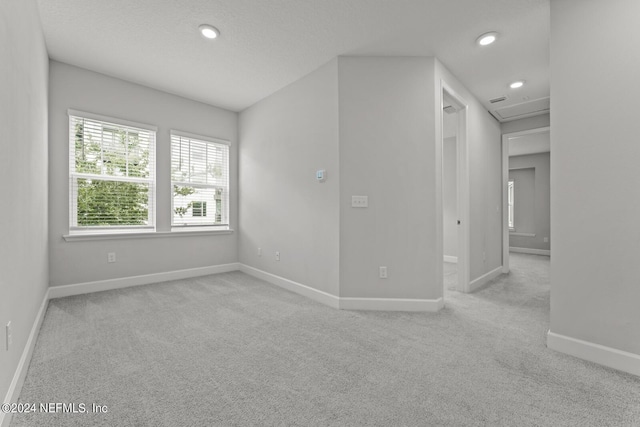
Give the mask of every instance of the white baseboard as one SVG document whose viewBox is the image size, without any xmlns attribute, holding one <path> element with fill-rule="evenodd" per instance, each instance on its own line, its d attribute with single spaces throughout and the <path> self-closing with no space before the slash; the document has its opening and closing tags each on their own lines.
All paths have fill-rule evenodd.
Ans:
<svg viewBox="0 0 640 427">
<path fill-rule="evenodd" d="M 49 296 L 51 299 L 102 291 L 155 283 L 221 273 L 240 270 L 239 263 L 226 264 L 204 267 L 180 270 L 143 275 L 97 281 L 76 284 L 57 286 L 53 286 L 49 288 Z"/>
<path fill-rule="evenodd" d="M 280 287 L 336 309 L 359 310 L 407 311 L 412 311 L 435 312 L 441 309 L 444 304 L 443 299 L 439 298 L 435 300 L 415 299 L 373 298 L 359 298 L 339 297 L 293 281 L 258 269 L 244 264 L 240 264 L 240 271 Z"/>
<path fill-rule="evenodd" d="M 513 247 L 509 247 L 509 252 L 520 253 L 537 255 L 550 256 L 552 251 L 548 250 L 534 249 L 527 248 Z"/>
<path fill-rule="evenodd" d="M 339 308 L 339 298 L 336 296 L 299 283 L 249 266 L 244 264 L 240 264 L 240 271 L 290 291 L 304 296 L 313 300 L 337 309 Z"/>
<path fill-rule="evenodd" d="M 479 277 L 470 282 L 469 287 L 469 292 L 473 292 L 481 288 L 492 280 L 499 276 L 503 273 L 503 268 L 504 267 L 500 266 Z"/>
<path fill-rule="evenodd" d="M 640 376 L 640 355 L 573 338 L 552 332 L 549 330 L 547 336 L 547 347 L 551 349 L 612 368 L 621 371 Z"/>
<path fill-rule="evenodd" d="M 457 263 L 458 261 L 458 257 L 456 256 L 444 255 L 444 262 L 453 263 Z"/>
<path fill-rule="evenodd" d="M 431 312 L 436 312 L 443 308 L 444 304 L 443 298 L 433 299 L 406 299 L 384 298 L 363 298 L 341 297 L 339 303 L 339 308 L 349 310 L 367 310 L 390 311 L 408 311 Z"/>
<path fill-rule="evenodd" d="M 49 298 L 49 289 L 45 294 L 39 310 L 33 324 L 28 338 L 24 348 L 13 378 L 6 395 L 4 399 L 1 403 L 15 403 L 19 398 L 26 376 L 35 346 L 38 335 L 47 309 Z M 8 427 L 11 422 L 12 414 L 0 411 L 0 427 Z"/>
</svg>

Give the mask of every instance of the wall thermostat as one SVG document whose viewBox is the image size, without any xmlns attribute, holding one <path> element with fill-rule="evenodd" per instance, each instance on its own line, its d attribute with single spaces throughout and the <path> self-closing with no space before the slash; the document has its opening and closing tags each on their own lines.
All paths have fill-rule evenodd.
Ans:
<svg viewBox="0 0 640 427">
<path fill-rule="evenodd" d="M 322 169 L 323 170 L 317 170 L 316 173 L 316 180 L 319 182 L 325 182 L 326 180 L 326 170 Z"/>
</svg>

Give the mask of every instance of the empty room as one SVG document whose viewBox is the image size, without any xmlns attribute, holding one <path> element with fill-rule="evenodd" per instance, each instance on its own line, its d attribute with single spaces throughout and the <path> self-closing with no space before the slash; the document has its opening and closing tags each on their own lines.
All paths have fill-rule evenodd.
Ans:
<svg viewBox="0 0 640 427">
<path fill-rule="evenodd" d="M 347 0 L 343 1 L 175 0 L 0 0 L 0 169 L 5 199 L 0 215 L 0 426 L 640 426 L 640 208 L 638 164 L 640 43 L 638 0 Z"/>
</svg>

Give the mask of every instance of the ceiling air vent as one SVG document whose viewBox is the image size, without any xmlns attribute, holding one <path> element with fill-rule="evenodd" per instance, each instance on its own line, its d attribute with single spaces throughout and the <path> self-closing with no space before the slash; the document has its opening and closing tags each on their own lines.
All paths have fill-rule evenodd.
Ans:
<svg viewBox="0 0 640 427">
<path fill-rule="evenodd" d="M 456 108 L 450 105 L 443 107 L 443 109 L 446 113 L 451 114 L 452 114 L 456 112 Z"/>
<path fill-rule="evenodd" d="M 506 96 L 503 96 L 489 100 L 490 103 L 494 104 L 500 102 L 504 101 L 508 98 Z"/>
</svg>

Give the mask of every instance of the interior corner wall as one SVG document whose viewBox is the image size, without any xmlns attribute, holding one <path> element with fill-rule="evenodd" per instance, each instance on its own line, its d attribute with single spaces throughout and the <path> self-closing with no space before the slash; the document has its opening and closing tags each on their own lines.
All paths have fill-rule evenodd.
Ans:
<svg viewBox="0 0 640 427">
<path fill-rule="evenodd" d="M 0 349 L 0 398 L 5 399 L 48 286 L 47 219 L 47 138 L 48 57 L 35 0 L 3 0 L 0 4 L 0 127 L 2 131 L 0 165 L 0 175 L 3 185 L 3 205 L 0 212 L 0 322 L 2 341 Z M 5 350 L 5 325 L 11 321 L 13 342 L 9 350 Z"/>
<path fill-rule="evenodd" d="M 239 259 L 241 263 L 336 296 L 339 284 L 338 268 L 339 260 L 339 188 L 340 174 L 338 156 L 338 89 L 337 60 L 335 60 L 257 103 L 240 114 L 240 220 Z M 326 182 L 316 181 L 316 170 L 326 169 Z M 280 261 L 275 260 L 275 251 L 280 251 Z M 258 255 L 258 248 L 262 249 L 262 256 Z"/>
<path fill-rule="evenodd" d="M 436 236 L 436 165 L 434 91 L 434 59 L 423 57 L 338 57 L 339 90 L 340 216 L 340 297 L 376 298 L 436 299 L 442 296 L 442 276 L 438 282 L 437 267 L 442 267 L 442 259 L 437 257 Z M 368 196 L 368 208 L 351 208 L 352 195 Z M 388 279 L 379 279 L 379 266 L 387 266 Z"/>
<path fill-rule="evenodd" d="M 65 242 L 61 236 L 69 233 L 69 182 L 68 175 L 69 153 L 68 108 L 157 126 L 156 145 L 156 227 L 158 231 L 171 231 L 170 129 L 174 129 L 230 141 L 230 228 L 237 228 L 237 113 L 215 107 L 55 61 L 50 61 L 49 136 L 49 216 L 50 280 L 52 286 L 81 283 L 225 264 L 237 262 L 237 234 L 191 236 L 182 234 L 163 237 L 118 239 L 114 240 Z M 116 252 L 117 263 L 107 263 L 107 252 Z"/>
<path fill-rule="evenodd" d="M 509 157 L 509 178 L 515 177 L 515 233 L 524 233 L 535 234 L 535 236 L 522 236 L 510 234 L 509 242 L 511 247 L 545 250 L 550 250 L 550 241 L 545 242 L 544 239 L 550 237 L 550 152 Z M 521 171 L 530 171 L 532 168 L 534 172 L 530 185 L 531 191 L 521 192 L 517 176 Z M 525 214 L 531 220 L 526 222 L 531 225 L 524 228 L 519 226 L 519 216 L 522 210 L 519 201 L 524 199 L 529 201 L 524 203 L 532 208 L 526 208 Z"/>
<path fill-rule="evenodd" d="M 467 147 L 469 167 L 470 215 L 470 279 L 474 280 L 494 270 L 502 265 L 502 185 L 501 130 L 499 122 L 489 114 L 487 109 L 436 59 L 435 87 L 439 88 L 442 80 L 468 104 L 467 117 Z"/>
<path fill-rule="evenodd" d="M 640 288 L 638 280 L 640 276 L 640 235 L 638 231 L 640 175 L 638 171 L 640 123 L 638 115 L 640 56 L 634 53 L 640 45 L 640 28 L 636 20 L 640 13 L 640 3 L 636 0 L 586 1 L 582 0 L 551 1 L 551 74 L 552 78 L 551 107 L 551 231 L 553 238 L 551 264 L 551 332 L 573 338 L 640 355 Z"/>
</svg>

